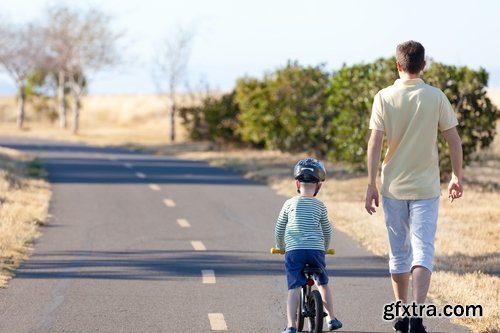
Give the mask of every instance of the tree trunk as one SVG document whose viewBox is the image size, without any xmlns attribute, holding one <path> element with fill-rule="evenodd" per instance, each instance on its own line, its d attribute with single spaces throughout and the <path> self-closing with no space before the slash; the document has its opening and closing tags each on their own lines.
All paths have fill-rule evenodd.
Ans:
<svg viewBox="0 0 500 333">
<path fill-rule="evenodd" d="M 79 128 L 79 114 L 81 107 L 81 100 L 79 94 L 75 94 L 74 97 L 73 113 L 72 130 L 73 134 L 78 134 Z"/>
<path fill-rule="evenodd" d="M 59 123 L 61 128 L 66 128 L 67 126 L 66 114 L 65 95 L 65 72 L 61 69 L 58 74 L 58 91 L 59 113 Z"/>
<path fill-rule="evenodd" d="M 175 135 L 176 137 L 175 128 L 175 123 L 176 109 L 176 105 L 174 100 L 172 103 L 170 114 L 170 140 L 172 143 L 175 142 Z"/>
<path fill-rule="evenodd" d="M 25 103 L 26 97 L 24 84 L 19 87 L 19 99 L 18 103 L 17 122 L 17 126 L 19 130 L 23 127 L 25 114 Z"/>
</svg>

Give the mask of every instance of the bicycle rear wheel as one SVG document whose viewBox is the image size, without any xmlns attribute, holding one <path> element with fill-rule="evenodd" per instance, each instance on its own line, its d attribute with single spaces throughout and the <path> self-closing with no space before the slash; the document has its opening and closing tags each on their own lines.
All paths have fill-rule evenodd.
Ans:
<svg viewBox="0 0 500 333">
<path fill-rule="evenodd" d="M 323 305 L 322 298 L 318 290 L 313 290 L 310 295 L 309 299 L 307 301 L 309 315 L 309 329 L 311 333 L 321 333 L 323 328 L 324 315 L 323 309 Z"/>
</svg>

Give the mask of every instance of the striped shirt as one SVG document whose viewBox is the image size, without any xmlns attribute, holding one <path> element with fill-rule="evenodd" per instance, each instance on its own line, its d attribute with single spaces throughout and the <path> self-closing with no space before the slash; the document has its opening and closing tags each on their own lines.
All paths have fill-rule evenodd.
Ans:
<svg viewBox="0 0 500 333">
<path fill-rule="evenodd" d="M 315 198 L 309 197 L 297 196 L 290 199 L 285 202 L 278 217 L 275 229 L 275 237 L 276 247 L 287 251 L 299 249 L 312 249 L 326 251 L 329 246 L 332 229 L 328 219 L 327 209 L 321 201 Z"/>
</svg>

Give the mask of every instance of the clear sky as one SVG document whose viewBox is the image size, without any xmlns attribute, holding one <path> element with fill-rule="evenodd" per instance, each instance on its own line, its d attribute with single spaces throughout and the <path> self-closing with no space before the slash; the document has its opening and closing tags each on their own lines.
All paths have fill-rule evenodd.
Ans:
<svg viewBox="0 0 500 333">
<path fill-rule="evenodd" d="M 8 17 L 19 22 L 35 20 L 47 4 L 60 3 L 71 5 L 78 3 L 80 7 L 96 7 L 114 17 L 113 29 L 124 32 L 123 64 L 110 71 L 93 76 L 90 83 L 90 94 L 153 93 L 157 91 L 152 76 L 154 69 L 153 60 L 161 42 L 179 26 L 194 28 L 195 34 L 189 65 L 189 85 L 195 88 L 203 78 L 212 89 L 228 90 L 234 87 L 236 79 L 246 75 L 261 77 L 264 73 L 285 65 L 288 60 L 297 60 L 303 65 L 316 65 L 324 62 L 329 70 L 338 69 L 343 63 L 350 64 L 372 61 L 379 57 L 392 56 L 398 43 L 411 39 L 420 41 L 426 49 L 427 55 L 440 62 L 452 65 L 464 65 L 474 68 L 484 67 L 490 74 L 490 87 L 500 89 L 500 0 L 424 0 L 416 1 L 394 0 L 228 0 L 88 0 L 84 1 L 58 0 L 0 0 L 0 17 Z M 12 93 L 13 85 L 8 77 L 0 74 L 0 95 Z"/>
</svg>

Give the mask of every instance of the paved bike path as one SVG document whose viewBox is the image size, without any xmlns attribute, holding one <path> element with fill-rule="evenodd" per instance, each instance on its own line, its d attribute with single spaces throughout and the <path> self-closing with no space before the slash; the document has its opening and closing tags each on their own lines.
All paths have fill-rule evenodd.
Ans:
<svg viewBox="0 0 500 333">
<path fill-rule="evenodd" d="M 285 302 L 286 292 L 282 256 L 270 256 L 266 250 L 272 245 L 275 219 L 284 200 L 267 187 L 244 179 L 224 170 L 209 167 L 204 163 L 133 153 L 124 150 L 99 148 L 45 140 L 0 138 L 0 144 L 39 155 L 47 166 L 53 193 L 50 224 L 42 229 L 43 235 L 36 243 L 33 255 L 17 271 L 8 288 L 0 291 L 0 332 L 210 332 L 227 327 L 228 332 L 279 332 L 285 324 Z M 392 300 L 386 261 L 368 253 L 345 235 L 337 231 L 332 240 L 338 254 L 327 258 L 334 293 L 336 314 L 344 323 L 343 332 L 392 332 L 390 325 L 381 319 L 383 305 Z M 443 319 L 426 321 L 431 332 L 467 332 Z M 202 271 L 214 273 L 215 283 L 203 283 Z M 222 315 L 224 326 L 211 319 L 209 314 Z M 192 242 L 204 245 L 204 250 L 196 250 Z M 189 227 L 181 227 L 179 220 L 189 223 Z"/>
</svg>

